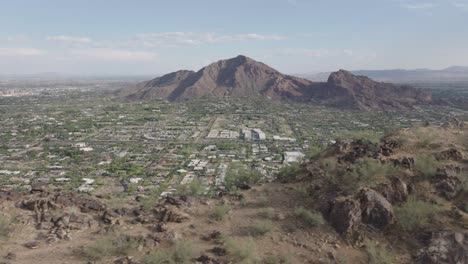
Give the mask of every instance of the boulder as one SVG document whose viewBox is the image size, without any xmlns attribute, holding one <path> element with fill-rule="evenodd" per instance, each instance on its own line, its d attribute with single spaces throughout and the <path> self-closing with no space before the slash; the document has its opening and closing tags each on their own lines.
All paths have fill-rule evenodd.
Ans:
<svg viewBox="0 0 468 264">
<path fill-rule="evenodd" d="M 445 160 L 460 161 L 464 159 L 463 155 L 459 150 L 451 148 L 451 149 L 446 150 L 436 154 L 435 157 L 438 160 Z"/>
<path fill-rule="evenodd" d="M 208 264 L 217 264 L 221 263 L 219 262 L 215 259 L 209 256 L 205 255 L 201 255 L 201 256 L 193 260 L 196 261 L 193 263 Z"/>
<path fill-rule="evenodd" d="M 190 219 L 190 216 L 174 206 L 162 205 L 155 207 L 154 211 L 156 219 L 162 222 L 170 222 L 181 223 L 186 221 Z"/>
<path fill-rule="evenodd" d="M 119 224 L 120 219 L 120 215 L 117 213 L 111 210 L 105 210 L 101 218 L 104 223 L 112 225 Z"/>
<path fill-rule="evenodd" d="M 330 223 L 335 229 L 338 232 L 345 235 L 350 234 L 357 230 L 361 222 L 361 216 L 362 214 L 360 202 L 352 197 L 338 197 L 332 202 L 331 209 L 327 217 Z"/>
<path fill-rule="evenodd" d="M 431 238 L 428 245 L 426 249 L 423 250 L 418 259 L 418 263 L 431 264 L 461 264 L 468 263 L 468 236 L 466 233 L 447 231 L 441 231 L 439 232 L 435 232 L 431 234 Z"/>
<path fill-rule="evenodd" d="M 46 192 L 48 188 L 48 184 L 44 183 L 35 183 L 31 185 L 31 193 L 35 193 L 40 192 L 38 193 Z"/>
<path fill-rule="evenodd" d="M 377 186 L 376 190 L 386 198 L 390 203 L 395 204 L 399 204 L 405 202 L 407 199 L 409 194 L 408 189 L 408 187 L 406 183 L 398 177 L 395 176 L 390 178 L 390 182 L 381 184 Z"/>
<path fill-rule="evenodd" d="M 366 157 L 370 157 L 377 158 L 379 151 L 379 147 L 376 143 L 370 142 L 372 141 L 361 139 L 357 139 L 359 140 L 355 140 L 348 142 L 337 142 L 334 147 L 336 153 L 345 153 L 338 158 L 338 162 L 344 162 L 355 163 L 357 159 Z"/>
<path fill-rule="evenodd" d="M 381 140 L 380 149 L 380 153 L 385 156 L 390 156 L 394 153 L 394 149 L 401 147 L 401 143 L 394 139 L 389 136 L 390 137 L 386 137 Z"/>
<path fill-rule="evenodd" d="M 459 187 L 461 183 L 461 182 L 458 177 L 454 176 L 448 176 L 450 177 L 446 177 L 440 181 L 435 185 L 436 189 L 440 195 L 448 199 L 453 199 L 457 194 L 460 188 Z"/>
<path fill-rule="evenodd" d="M 379 229 L 383 229 L 395 222 L 395 217 L 391 203 L 383 196 L 374 190 L 367 188 L 362 188 L 359 192 L 356 197 L 360 204 L 361 210 L 361 216 L 362 222 L 372 226 Z"/>
<path fill-rule="evenodd" d="M 414 158 L 408 157 L 404 157 L 400 159 L 394 159 L 390 161 L 393 163 L 394 167 L 395 166 L 411 170 L 412 169 L 414 168 L 415 162 Z"/>
</svg>

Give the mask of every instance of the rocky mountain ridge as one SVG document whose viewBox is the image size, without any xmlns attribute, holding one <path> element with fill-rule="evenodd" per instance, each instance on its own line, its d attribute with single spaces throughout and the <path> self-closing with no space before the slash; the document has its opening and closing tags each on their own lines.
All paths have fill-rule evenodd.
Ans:
<svg viewBox="0 0 468 264">
<path fill-rule="evenodd" d="M 385 83 L 377 82 L 362 76 L 356 76 L 345 70 L 341 70 L 331 74 L 327 82 L 314 82 L 300 78 L 283 74 L 265 64 L 241 55 L 234 58 L 213 63 L 203 68 L 197 72 L 184 70 L 171 73 L 158 78 L 140 83 L 135 86 L 120 92 L 121 96 L 131 101 L 150 100 L 160 98 L 177 101 L 206 97 L 244 97 L 263 96 L 272 100 L 289 100 L 306 102 L 317 101 L 330 105 L 368 110 L 373 109 L 402 108 L 409 108 L 416 104 L 425 104 L 433 102 L 430 93 L 407 86 L 401 86 Z"/>
</svg>

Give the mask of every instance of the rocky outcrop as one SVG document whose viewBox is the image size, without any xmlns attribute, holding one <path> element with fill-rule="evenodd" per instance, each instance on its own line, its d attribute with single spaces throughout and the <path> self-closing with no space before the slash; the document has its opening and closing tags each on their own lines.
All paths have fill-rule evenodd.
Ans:
<svg viewBox="0 0 468 264">
<path fill-rule="evenodd" d="M 383 229 L 395 222 L 395 216 L 393 211 L 393 207 L 387 199 L 377 192 L 371 189 L 367 188 L 362 188 L 356 197 L 360 203 L 361 210 L 361 214 L 362 222 L 366 224 L 374 227 L 378 229 Z"/>
<path fill-rule="evenodd" d="M 335 230 L 341 234 L 347 235 L 352 233 L 358 229 L 362 221 L 361 216 L 362 214 L 360 202 L 352 197 L 339 197 L 334 200 L 331 206 L 331 210 L 328 215 L 327 218 L 331 225 Z"/>
<path fill-rule="evenodd" d="M 395 176 L 390 178 L 390 182 L 381 184 L 376 187 L 376 190 L 392 204 L 399 204 L 404 202 L 407 200 L 409 193 L 407 184 L 402 180 L 398 177 Z"/>
<path fill-rule="evenodd" d="M 468 237 L 466 233 L 446 231 L 432 233 L 431 237 L 428 247 L 422 251 L 418 259 L 418 263 L 431 264 L 461 264 L 468 263 Z"/>
<path fill-rule="evenodd" d="M 451 148 L 453 149 L 449 149 L 436 154 L 435 153 L 435 158 L 438 160 L 445 160 L 460 161 L 464 159 L 463 155 L 459 150 L 455 149 Z"/>
<path fill-rule="evenodd" d="M 355 163 L 359 158 L 369 157 L 376 158 L 378 155 L 379 148 L 377 144 L 365 139 L 356 139 L 358 140 L 344 141 L 340 141 L 333 145 L 331 150 L 332 154 L 338 155 L 337 160 L 340 162 Z"/>
<path fill-rule="evenodd" d="M 404 157 L 400 159 L 391 159 L 391 163 L 392 162 L 394 166 L 399 167 L 406 169 L 411 170 L 414 168 L 415 162 L 414 158 L 410 157 Z"/>
<path fill-rule="evenodd" d="M 355 196 L 339 197 L 335 198 L 331 203 L 325 215 L 333 228 L 342 235 L 348 235 L 358 230 L 359 226 L 363 224 L 379 229 L 384 229 L 395 222 L 395 217 L 391 203 L 383 196 L 374 190 L 367 188 L 362 188 Z"/>
<path fill-rule="evenodd" d="M 461 182 L 459 178 L 455 176 L 448 176 L 438 182 L 437 182 L 435 186 L 439 194 L 448 199 L 453 199 L 457 194 L 458 193 Z"/>
</svg>

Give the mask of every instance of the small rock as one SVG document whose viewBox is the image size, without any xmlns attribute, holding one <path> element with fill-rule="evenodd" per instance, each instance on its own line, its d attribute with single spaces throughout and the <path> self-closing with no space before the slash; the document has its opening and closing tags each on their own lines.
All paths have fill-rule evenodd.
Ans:
<svg viewBox="0 0 468 264">
<path fill-rule="evenodd" d="M 37 241 L 32 241 L 25 243 L 24 246 L 30 249 L 35 249 L 39 248 L 40 243 Z"/>
</svg>

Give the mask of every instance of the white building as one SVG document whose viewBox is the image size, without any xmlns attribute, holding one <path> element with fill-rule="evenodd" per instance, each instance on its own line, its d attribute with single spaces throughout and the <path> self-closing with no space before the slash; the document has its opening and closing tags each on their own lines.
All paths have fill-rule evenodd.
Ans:
<svg viewBox="0 0 468 264">
<path fill-rule="evenodd" d="M 291 151 L 289 152 L 284 152 L 283 157 L 283 163 L 289 163 L 287 164 L 299 162 L 306 156 L 301 152 L 297 151 Z"/>
</svg>

